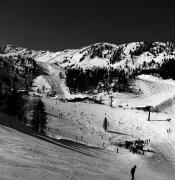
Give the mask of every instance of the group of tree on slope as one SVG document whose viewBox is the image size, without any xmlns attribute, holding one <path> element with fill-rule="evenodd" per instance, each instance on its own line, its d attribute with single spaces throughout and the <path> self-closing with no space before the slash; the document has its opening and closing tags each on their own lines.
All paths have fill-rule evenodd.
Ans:
<svg viewBox="0 0 175 180">
<path fill-rule="evenodd" d="M 30 127 L 39 132 L 43 133 L 46 128 L 47 122 L 47 117 L 45 111 L 45 106 L 41 99 L 37 100 L 33 107 L 33 116 L 32 120 L 29 121 L 27 116 L 26 114 L 27 108 L 26 104 L 28 103 L 29 99 L 27 95 L 28 94 L 28 90 L 30 86 L 32 83 L 27 84 L 29 83 L 28 82 L 32 82 L 32 77 L 36 76 L 35 71 L 36 68 L 37 70 L 36 64 L 34 61 L 29 58 L 26 59 L 19 56 L 17 57 L 19 58 L 12 61 L 13 57 L 5 58 L 0 58 L 0 112 L 3 113 L 7 113 L 14 116 L 17 116 L 20 121 L 24 124 L 30 124 Z M 25 68 L 25 63 L 33 65 L 30 67 L 29 65 L 30 68 Z M 21 77 L 23 75 L 19 72 L 23 72 L 23 70 L 25 74 L 25 78 Z M 30 79 L 27 83 L 26 79 Z"/>
</svg>

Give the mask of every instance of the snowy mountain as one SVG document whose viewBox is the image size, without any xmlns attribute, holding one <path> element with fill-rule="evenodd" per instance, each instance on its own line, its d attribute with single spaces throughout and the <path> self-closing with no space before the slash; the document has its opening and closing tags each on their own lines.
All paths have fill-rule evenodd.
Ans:
<svg viewBox="0 0 175 180">
<path fill-rule="evenodd" d="M 80 67 L 84 69 L 95 67 L 102 67 L 125 68 L 125 70 L 131 69 L 133 68 L 137 68 L 145 63 L 149 64 L 148 63 L 156 65 L 155 63 L 159 63 L 161 64 L 164 59 L 175 58 L 175 42 L 135 42 L 133 43 L 124 44 L 120 45 L 116 45 L 107 43 L 98 43 L 85 47 L 79 49 L 71 50 L 65 50 L 61 52 L 41 51 L 31 50 L 25 49 L 27 48 L 16 47 L 12 45 L 8 45 L 0 47 L 0 52 L 5 56 L 17 56 L 19 55 L 33 58 L 37 61 L 42 62 L 50 61 L 48 62 L 65 67 Z"/>
<path fill-rule="evenodd" d="M 156 75 L 165 79 L 170 78 L 175 79 L 175 74 L 173 69 L 175 56 L 175 42 L 135 42 L 126 44 L 118 45 L 106 43 L 98 43 L 78 49 L 70 49 L 59 52 L 29 50 L 26 48 L 16 47 L 12 45 L 8 45 L 0 47 L 1 56 L 7 57 L 11 56 L 17 58 L 20 56 L 24 58 L 30 57 L 36 61 L 47 70 L 50 75 L 46 77 L 39 77 L 35 82 L 35 86 L 40 87 L 44 85 L 41 81 L 47 83 L 58 93 L 66 94 L 69 90 L 72 93 L 92 93 L 92 91 L 99 94 L 103 91 L 111 91 L 115 92 L 120 91 L 125 91 L 130 92 L 134 90 L 125 86 L 131 83 L 127 80 L 142 74 L 149 74 Z"/>
<path fill-rule="evenodd" d="M 34 58 L 36 60 L 41 61 L 45 61 L 50 60 L 56 56 L 56 55 L 60 53 L 59 52 L 55 53 L 50 51 L 40 50 L 41 51 L 31 50 L 26 49 L 28 48 L 16 47 L 12 45 L 5 45 L 0 47 L 0 52 L 2 56 L 17 56 L 19 55 L 23 57 L 27 57 Z"/>
<path fill-rule="evenodd" d="M 119 67 L 127 69 L 137 68 L 142 65 L 143 65 L 144 61 L 147 63 L 156 62 L 154 63 L 159 63 L 161 64 L 164 59 L 174 58 L 175 54 L 175 44 L 169 42 L 165 43 L 153 42 L 155 43 L 143 42 L 135 42 L 137 43 L 132 43 L 120 45 L 116 45 L 105 43 L 100 43 L 94 44 L 90 46 L 82 48 L 78 50 L 70 51 L 72 50 L 62 52 L 56 57 L 51 60 L 52 63 L 58 64 L 64 67 L 68 66 L 73 67 L 80 67 L 84 69 L 95 67 L 110 67 L 117 68 Z"/>
</svg>

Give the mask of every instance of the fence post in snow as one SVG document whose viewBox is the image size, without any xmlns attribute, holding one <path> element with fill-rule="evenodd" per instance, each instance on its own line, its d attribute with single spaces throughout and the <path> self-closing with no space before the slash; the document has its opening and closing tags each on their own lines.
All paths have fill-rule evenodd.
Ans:
<svg viewBox="0 0 175 180">
<path fill-rule="evenodd" d="M 113 100 L 113 96 L 111 94 L 110 96 L 110 107 L 112 107 Z"/>
<path fill-rule="evenodd" d="M 149 112 L 148 117 L 148 121 L 150 121 L 150 106 L 149 108 Z"/>
</svg>

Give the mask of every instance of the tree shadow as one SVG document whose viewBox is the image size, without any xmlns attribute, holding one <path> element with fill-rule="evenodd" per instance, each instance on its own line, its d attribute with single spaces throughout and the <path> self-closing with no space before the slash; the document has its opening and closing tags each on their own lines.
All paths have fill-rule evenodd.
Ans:
<svg viewBox="0 0 175 180">
<path fill-rule="evenodd" d="M 144 152 L 156 153 L 155 151 L 148 149 L 143 151 L 146 151 Z"/>
<path fill-rule="evenodd" d="M 109 131 L 109 130 L 106 132 L 111 133 L 123 135 L 130 136 L 132 135 L 127 134 L 114 131 Z"/>
<path fill-rule="evenodd" d="M 22 133 L 33 137 L 41 140 L 55 145 L 60 147 L 68 149 L 75 152 L 80 153 L 87 156 L 95 158 L 99 157 L 100 152 L 103 152 L 102 149 L 98 148 L 94 148 L 80 143 L 69 140 L 64 139 L 60 140 L 55 139 L 45 135 L 37 132 L 21 123 L 16 117 L 0 113 L 0 126 L 5 127 L 7 127 L 18 131 Z"/>
<path fill-rule="evenodd" d="M 155 120 L 153 119 L 148 121 L 155 121 L 155 122 L 157 121 L 162 122 L 160 121 L 164 122 L 162 121 L 169 122 L 171 121 L 171 119 L 169 119 L 161 120 L 162 119 Z"/>
</svg>

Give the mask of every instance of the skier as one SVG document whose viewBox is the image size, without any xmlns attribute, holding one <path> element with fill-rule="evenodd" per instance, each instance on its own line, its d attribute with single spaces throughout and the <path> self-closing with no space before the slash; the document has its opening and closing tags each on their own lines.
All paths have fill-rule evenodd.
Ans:
<svg viewBox="0 0 175 180">
<path fill-rule="evenodd" d="M 132 178 L 131 180 L 134 180 L 134 176 L 136 168 L 136 164 L 131 170 L 131 174 Z"/>
<path fill-rule="evenodd" d="M 117 146 L 117 153 L 119 153 L 119 148 Z"/>
</svg>

